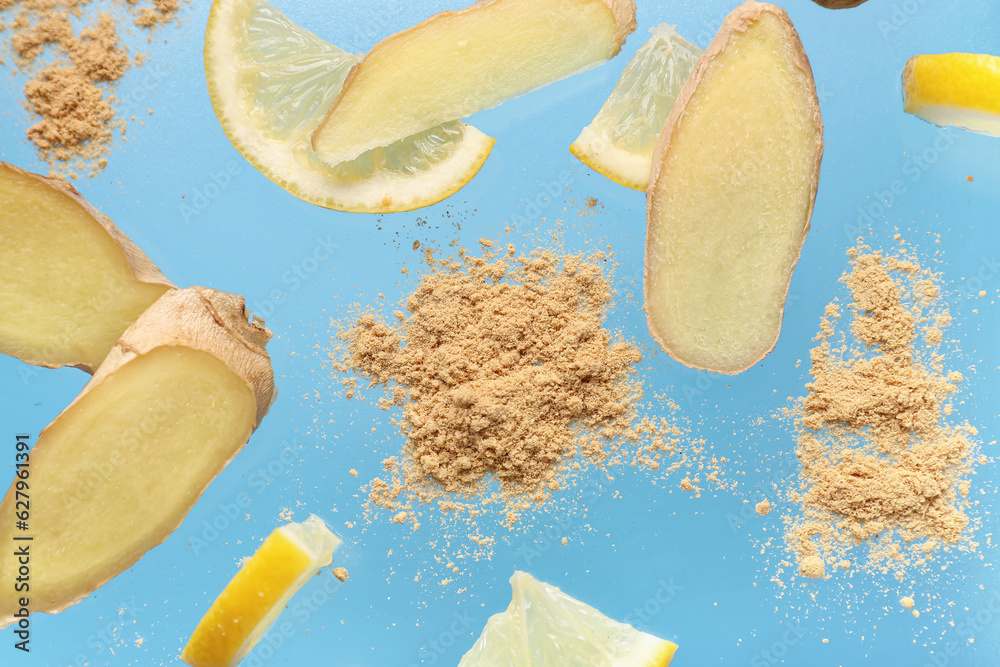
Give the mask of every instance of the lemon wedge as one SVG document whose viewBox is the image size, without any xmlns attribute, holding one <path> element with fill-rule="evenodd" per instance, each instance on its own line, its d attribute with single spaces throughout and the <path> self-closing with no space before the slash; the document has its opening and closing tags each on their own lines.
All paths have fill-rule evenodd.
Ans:
<svg viewBox="0 0 1000 667">
<path fill-rule="evenodd" d="M 226 135 L 236 148 L 261 173 L 298 198 L 323 207 L 350 212 L 384 213 L 410 210 L 433 204 L 457 192 L 476 175 L 492 150 L 494 139 L 458 120 L 446 122 L 387 146 L 370 150 L 354 160 L 331 166 L 321 161 L 311 147 L 310 137 L 339 93 L 349 72 L 362 59 L 325 41 L 286 18 L 281 12 L 264 0 L 214 0 L 206 29 L 204 56 L 207 83 L 213 109 Z"/>
<path fill-rule="evenodd" d="M 199 622 L 181 656 L 182 660 L 195 667 L 228 667 L 237 665 L 266 633 L 288 601 L 318 569 L 332 563 L 332 554 L 342 541 L 317 516 L 310 516 L 305 522 L 281 525 L 268 536 L 254 555 L 246 561 Z"/>
<path fill-rule="evenodd" d="M 648 187 L 653 151 L 659 134 L 668 118 L 680 91 L 703 51 L 679 35 L 675 25 L 662 23 L 650 30 L 652 37 L 642 45 L 624 70 L 614 89 L 591 124 L 584 128 L 577 140 L 570 147 L 570 151 L 585 164 L 619 184 L 642 191 Z"/>
<path fill-rule="evenodd" d="M 939 126 L 951 125 L 989 136 L 1000 136 L 1000 57 L 982 54 L 946 53 L 947 54 L 915 55 L 908 60 L 903 70 L 902 79 L 905 111 Z"/>
<path fill-rule="evenodd" d="M 558 588 L 538 581 L 525 572 L 515 572 L 510 581 L 513 591 L 512 601 L 506 611 L 490 618 L 477 642 L 462 658 L 458 667 L 529 667 L 585 665 L 595 667 L 666 667 L 677 650 L 677 645 L 608 618 L 593 608 L 561 592 Z"/>
</svg>

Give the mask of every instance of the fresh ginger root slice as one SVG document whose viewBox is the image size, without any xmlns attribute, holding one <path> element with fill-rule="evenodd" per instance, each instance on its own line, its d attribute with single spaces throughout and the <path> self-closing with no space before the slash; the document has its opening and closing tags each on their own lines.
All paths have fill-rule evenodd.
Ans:
<svg viewBox="0 0 1000 667">
<path fill-rule="evenodd" d="M 695 368 L 730 374 L 742 372 L 765 357 L 777 345 L 790 278 L 808 231 L 818 185 L 823 148 L 823 126 L 811 68 L 794 27 L 783 10 L 771 4 L 750 1 L 739 6 L 730 15 L 688 79 L 656 144 L 648 193 L 644 291 L 649 329 L 659 344 L 676 360 Z"/>
<path fill-rule="evenodd" d="M 366 151 L 393 143 L 447 121 L 463 118 L 599 64 L 615 56 L 636 26 L 634 0 L 482 0 L 464 9 L 442 12 L 377 44 L 349 74 L 338 97 L 311 140 L 321 160 L 332 166 L 355 158 Z"/>
<path fill-rule="evenodd" d="M 42 177 L 0 161 L 0 309 L 0 353 L 11 355 L 35 365 L 48 367 L 75 366 L 93 373 L 122 332 L 172 285 L 157 268 L 108 218 L 89 205 L 73 187 L 61 180 Z"/>
<path fill-rule="evenodd" d="M 14 622 L 21 596 L 29 598 L 31 612 L 56 613 L 75 603 L 132 565 L 148 550 L 164 541 L 178 526 L 210 482 L 241 449 L 272 404 L 275 393 L 272 368 L 265 347 L 270 334 L 260 323 L 247 321 L 242 297 L 199 287 L 169 291 L 127 329 L 83 391 L 40 435 L 31 451 L 25 479 L 16 477 L 0 508 L 0 538 L 11 548 L 0 551 L 0 575 L 14 583 L 19 568 L 14 545 L 30 544 L 30 594 L 17 593 L 12 582 L 0 595 L 0 626 Z M 19 527 L 15 507 L 19 482 L 25 482 L 31 505 L 26 528 Z M 14 541 L 31 535 L 31 542 Z"/>
</svg>

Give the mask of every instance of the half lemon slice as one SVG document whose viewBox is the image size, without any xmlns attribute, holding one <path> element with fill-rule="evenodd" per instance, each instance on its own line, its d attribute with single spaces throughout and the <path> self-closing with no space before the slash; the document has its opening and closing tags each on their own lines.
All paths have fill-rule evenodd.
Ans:
<svg viewBox="0 0 1000 667">
<path fill-rule="evenodd" d="M 459 663 L 459 667 L 529 667 L 543 665 L 586 665 L 596 667 L 667 667 L 678 647 L 676 644 L 637 630 L 630 625 L 612 620 L 593 608 L 563 593 L 556 587 L 540 582 L 525 572 L 515 572 L 510 581 L 513 591 L 512 601 L 505 612 L 490 617 L 480 637 Z"/>
<path fill-rule="evenodd" d="M 298 26 L 265 0 L 214 0 L 206 29 L 204 56 L 207 83 L 213 109 L 225 133 L 239 152 L 265 176 L 298 198 L 323 207 L 350 212 L 386 213 L 410 210 L 434 204 L 458 191 L 475 176 L 493 149 L 494 139 L 458 120 L 447 122 L 387 146 L 371 150 L 354 160 L 331 167 L 320 160 L 310 146 L 310 136 L 338 96 L 349 71 L 362 57 L 348 53 Z"/>
<path fill-rule="evenodd" d="M 181 656 L 183 661 L 195 667 L 230 667 L 238 664 L 266 633 L 291 597 L 321 568 L 332 563 L 332 553 L 342 542 L 317 516 L 310 516 L 305 522 L 285 524 L 274 530 L 251 558 L 247 560 L 213 603 L 194 631 Z"/>
<path fill-rule="evenodd" d="M 653 151 L 659 134 L 668 118 L 680 91 L 703 51 L 680 36 L 673 25 L 662 23 L 650 30 L 652 37 L 642 45 L 626 67 L 612 92 L 591 124 L 585 127 L 569 150 L 589 167 L 622 185 L 643 191 L 648 187 Z"/>
<path fill-rule="evenodd" d="M 948 53 L 912 56 L 904 67 L 902 78 L 905 111 L 939 126 L 951 125 L 990 136 L 1000 136 L 1000 57 L 982 54 Z"/>
</svg>

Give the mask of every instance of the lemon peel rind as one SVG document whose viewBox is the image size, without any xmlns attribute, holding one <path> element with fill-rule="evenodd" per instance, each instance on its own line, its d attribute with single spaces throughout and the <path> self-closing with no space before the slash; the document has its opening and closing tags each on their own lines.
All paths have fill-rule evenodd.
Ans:
<svg viewBox="0 0 1000 667">
<path fill-rule="evenodd" d="M 643 632 L 640 636 L 634 648 L 634 658 L 627 664 L 632 665 L 643 665 L 649 667 L 668 667 L 672 660 L 678 648 L 677 644 Z"/>
<path fill-rule="evenodd" d="M 226 585 L 200 620 L 180 658 L 194 667 L 236 667 L 267 632 L 291 598 L 320 569 L 331 564 L 333 552 L 341 545 L 341 539 L 329 530 L 321 519 L 313 515 L 300 524 L 286 524 L 274 530 Z M 257 601 L 256 595 L 266 607 L 256 610 L 244 603 L 248 599 Z M 230 639 L 225 636 L 227 624 L 236 630 Z M 275 576 L 279 581 L 259 581 L 262 577 Z M 265 596 L 267 588 L 273 593 L 280 589 L 281 595 Z M 285 565 L 285 573 L 274 565 Z M 292 579 L 295 568 L 299 570 Z M 248 621 L 244 627 L 240 621 Z"/>
<path fill-rule="evenodd" d="M 215 0 L 210 10 L 205 39 L 204 54 L 207 86 L 214 112 L 226 136 L 243 158 L 268 179 L 289 193 L 308 203 L 339 211 L 377 214 L 409 211 L 438 203 L 459 191 L 475 177 L 491 153 L 495 140 L 472 126 L 462 123 L 463 136 L 451 154 L 427 172 L 406 174 L 379 169 L 375 177 L 348 183 L 338 180 L 325 171 L 331 169 L 313 155 L 310 160 L 309 131 L 296 141 L 269 136 L 248 119 L 241 121 L 245 114 L 238 104 L 239 66 L 213 67 L 208 63 L 224 63 L 233 61 L 235 36 L 229 28 L 241 20 L 240 13 L 247 13 L 264 2 L 257 0 Z M 345 60 L 359 62 L 361 56 L 345 53 Z M 310 167 L 300 163 L 297 155 L 310 162 Z M 326 114 L 324 108 L 317 118 L 317 123 Z"/>
<path fill-rule="evenodd" d="M 905 111 L 937 126 L 952 126 L 988 136 L 1000 137 L 1000 57 L 986 54 L 956 53 L 915 55 L 908 60 L 902 72 L 902 86 Z M 980 85 L 968 85 L 969 79 Z"/>
<path fill-rule="evenodd" d="M 604 132 L 597 132 L 588 124 L 569 148 L 571 153 L 590 168 L 620 185 L 644 192 L 648 185 L 649 172 L 651 168 L 651 156 L 638 155 L 614 147 L 612 139 Z"/>
</svg>

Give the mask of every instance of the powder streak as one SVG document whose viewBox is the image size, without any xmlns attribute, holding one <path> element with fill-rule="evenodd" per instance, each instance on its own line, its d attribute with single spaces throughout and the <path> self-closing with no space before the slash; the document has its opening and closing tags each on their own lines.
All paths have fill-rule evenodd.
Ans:
<svg viewBox="0 0 1000 667">
<path fill-rule="evenodd" d="M 908 566 L 923 566 L 942 548 L 976 549 L 969 534 L 969 478 L 980 459 L 973 439 L 977 431 L 966 423 L 955 425 L 945 420 L 950 411 L 949 398 L 956 390 L 961 374 L 944 372 L 942 357 L 934 350 L 942 339 L 939 326 L 951 320 L 940 306 L 936 277 L 911 260 L 889 256 L 862 246 L 849 252 L 852 269 L 842 278 L 852 293 L 850 329 L 856 342 L 835 349 L 832 343 L 841 311 L 835 303 L 828 306 L 812 357 L 812 378 L 798 412 L 798 457 L 802 467 L 800 488 L 789 493 L 790 499 L 799 504 L 800 515 L 787 518 L 786 543 L 799 564 L 819 558 L 833 566 L 855 547 L 865 545 L 868 550 L 863 566 L 904 576 Z"/>
</svg>

